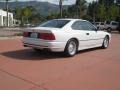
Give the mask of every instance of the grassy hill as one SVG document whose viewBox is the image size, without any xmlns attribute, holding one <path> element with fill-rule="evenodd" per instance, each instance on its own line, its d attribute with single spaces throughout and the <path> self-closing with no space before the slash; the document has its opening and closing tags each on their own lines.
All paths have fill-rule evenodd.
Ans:
<svg viewBox="0 0 120 90">
<path fill-rule="evenodd" d="M 37 9 L 40 13 L 42 15 L 46 15 L 60 11 L 59 10 L 59 5 L 52 4 L 47 2 L 40 2 L 34 1 L 31 1 L 27 2 L 9 2 L 9 9 L 14 10 L 16 8 L 28 6 L 32 6 Z M 0 2 L 0 9 L 5 9 L 5 2 Z M 63 8 L 65 9 L 69 6 L 65 6 Z"/>
</svg>

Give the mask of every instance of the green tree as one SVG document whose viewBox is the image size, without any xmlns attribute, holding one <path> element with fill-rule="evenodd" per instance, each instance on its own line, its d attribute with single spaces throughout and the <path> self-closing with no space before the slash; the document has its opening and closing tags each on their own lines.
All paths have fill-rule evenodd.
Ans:
<svg viewBox="0 0 120 90">
<path fill-rule="evenodd" d="M 83 18 L 86 14 L 86 9 L 87 5 L 86 7 L 86 1 L 84 0 L 76 0 L 76 4 L 75 4 L 77 12 L 76 10 L 76 14 L 77 18 Z"/>
<path fill-rule="evenodd" d="M 68 12 L 67 16 L 71 18 L 84 18 L 86 16 L 87 12 L 87 8 L 86 1 L 84 0 L 76 0 L 76 1 L 75 5 L 70 6 L 69 5 L 68 10 L 67 14 Z"/>
<path fill-rule="evenodd" d="M 97 15 L 101 22 L 102 21 L 106 20 L 106 9 L 104 4 L 100 4 L 98 7 L 98 10 Z"/>
<path fill-rule="evenodd" d="M 64 0 L 59 0 L 59 4 L 60 14 L 61 19 L 63 15 L 63 1 L 66 1 Z"/>
<path fill-rule="evenodd" d="M 113 5 L 115 0 L 98 0 L 99 5 L 100 4 L 103 4 L 107 7 L 111 5 Z"/>
<path fill-rule="evenodd" d="M 70 18 L 76 18 L 76 6 L 74 5 L 68 7 L 68 11 L 67 14 L 68 12 L 67 16 Z"/>
<path fill-rule="evenodd" d="M 107 16 L 107 20 L 110 20 L 108 21 L 112 20 L 116 20 L 117 17 L 119 17 L 119 7 L 115 5 L 111 5 L 108 10 L 107 13 L 108 13 Z"/>
<path fill-rule="evenodd" d="M 28 20 L 32 13 L 32 12 L 31 8 L 27 7 L 25 7 L 24 9 L 23 7 L 22 13 L 26 19 L 26 23 L 29 23 L 29 20 Z"/>
<path fill-rule="evenodd" d="M 21 25 L 23 25 L 24 20 L 23 9 L 24 8 L 17 8 L 16 7 L 15 12 L 16 19 L 20 19 L 21 21 Z"/>
<path fill-rule="evenodd" d="M 32 14 L 29 18 L 29 23 L 34 24 L 32 25 L 37 25 L 44 21 L 45 20 L 44 16 L 42 16 L 38 13 L 32 13 Z"/>
<path fill-rule="evenodd" d="M 90 3 L 87 8 L 87 15 L 89 18 L 88 19 L 92 21 L 93 21 L 97 20 L 97 12 L 98 6 L 98 2 L 94 1 Z M 94 19 L 95 19 L 96 20 L 94 20 Z"/>
<path fill-rule="evenodd" d="M 16 18 L 21 20 L 21 25 L 24 25 L 24 23 L 29 23 L 29 18 L 32 14 L 32 12 L 33 12 L 31 7 L 27 6 L 28 7 L 20 8 L 16 8 L 15 12 L 16 16 Z"/>
</svg>

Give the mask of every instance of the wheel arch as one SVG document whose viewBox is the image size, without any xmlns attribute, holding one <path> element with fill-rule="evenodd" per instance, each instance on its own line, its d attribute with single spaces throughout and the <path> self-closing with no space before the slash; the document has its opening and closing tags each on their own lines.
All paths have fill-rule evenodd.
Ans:
<svg viewBox="0 0 120 90">
<path fill-rule="evenodd" d="M 79 46 L 79 40 L 77 38 L 73 37 L 74 38 L 70 38 L 67 42 L 66 45 L 68 44 L 67 43 L 71 40 L 75 40 L 77 44 L 77 50 Z M 66 47 L 66 46 L 65 46 L 65 47 Z"/>
<path fill-rule="evenodd" d="M 105 36 L 106 38 L 107 36 L 110 41 L 110 36 L 108 35 Z"/>
</svg>

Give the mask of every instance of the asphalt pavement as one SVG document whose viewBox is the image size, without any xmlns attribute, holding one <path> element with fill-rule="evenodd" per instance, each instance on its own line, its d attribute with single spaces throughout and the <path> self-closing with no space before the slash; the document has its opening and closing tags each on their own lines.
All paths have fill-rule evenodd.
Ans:
<svg viewBox="0 0 120 90">
<path fill-rule="evenodd" d="M 42 52 L 38 53 L 34 52 L 32 49 L 23 47 L 21 40 L 17 38 L 13 39 L 0 40 L 0 90 L 120 90 L 120 34 L 112 34 L 112 39 L 108 49 L 102 49 L 98 48 L 81 51 L 77 53 L 74 57 L 66 57 L 61 53 Z"/>
</svg>

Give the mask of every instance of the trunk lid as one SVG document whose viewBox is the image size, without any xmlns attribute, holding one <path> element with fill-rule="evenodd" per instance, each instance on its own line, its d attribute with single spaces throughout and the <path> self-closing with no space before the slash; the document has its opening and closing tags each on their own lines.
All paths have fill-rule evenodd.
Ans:
<svg viewBox="0 0 120 90">
<path fill-rule="evenodd" d="M 53 28 L 41 27 L 36 27 L 32 28 L 27 28 L 22 31 L 27 32 L 32 32 L 45 33 L 52 33 L 53 30 L 58 30 L 58 28 Z"/>
</svg>

